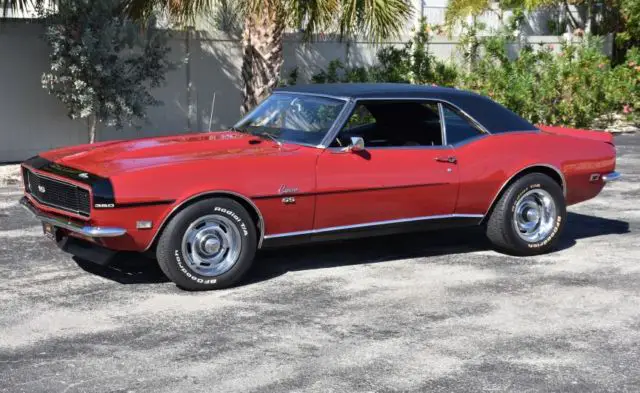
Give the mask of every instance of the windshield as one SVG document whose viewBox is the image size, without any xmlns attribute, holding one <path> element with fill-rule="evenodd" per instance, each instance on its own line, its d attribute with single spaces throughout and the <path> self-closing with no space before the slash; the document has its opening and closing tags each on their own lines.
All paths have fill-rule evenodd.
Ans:
<svg viewBox="0 0 640 393">
<path fill-rule="evenodd" d="M 282 141 L 314 145 L 319 145 L 335 121 L 345 104 L 344 101 L 324 97 L 278 93 L 272 95 L 260 104 L 234 127 L 235 130 Z"/>
</svg>

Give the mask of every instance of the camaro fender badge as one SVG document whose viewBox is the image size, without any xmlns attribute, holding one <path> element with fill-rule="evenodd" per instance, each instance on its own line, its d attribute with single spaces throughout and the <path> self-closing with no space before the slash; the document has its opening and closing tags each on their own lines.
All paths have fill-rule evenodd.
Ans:
<svg viewBox="0 0 640 393">
<path fill-rule="evenodd" d="M 281 195 L 286 194 L 290 194 L 297 193 L 299 189 L 295 187 L 287 187 L 289 186 L 282 184 L 277 192 Z"/>
</svg>

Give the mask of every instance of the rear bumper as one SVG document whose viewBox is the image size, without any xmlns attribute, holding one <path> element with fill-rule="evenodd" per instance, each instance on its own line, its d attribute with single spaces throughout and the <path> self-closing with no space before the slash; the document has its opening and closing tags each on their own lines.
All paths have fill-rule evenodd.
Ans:
<svg viewBox="0 0 640 393">
<path fill-rule="evenodd" d="M 622 176 L 623 175 L 615 171 L 613 171 L 602 176 L 602 180 L 606 183 L 612 182 L 615 181 L 620 180 Z"/>
<path fill-rule="evenodd" d="M 117 237 L 125 235 L 127 231 L 123 228 L 86 226 L 63 218 L 46 213 L 36 208 L 25 196 L 20 199 L 20 204 L 27 210 L 32 213 L 35 217 L 44 223 L 50 224 L 56 227 L 64 229 L 81 235 L 86 237 L 97 238 L 108 238 Z"/>
</svg>

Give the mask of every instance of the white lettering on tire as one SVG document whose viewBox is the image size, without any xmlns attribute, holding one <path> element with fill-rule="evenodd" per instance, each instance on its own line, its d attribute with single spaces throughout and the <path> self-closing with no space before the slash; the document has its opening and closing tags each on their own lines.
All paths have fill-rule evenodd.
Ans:
<svg viewBox="0 0 640 393">
<path fill-rule="evenodd" d="M 215 212 L 219 212 L 227 215 L 234 219 L 235 221 L 239 223 L 239 225 L 242 230 L 244 237 L 248 236 L 248 232 L 247 227 L 246 225 L 238 215 L 232 211 L 228 209 L 220 207 L 215 207 L 214 210 Z"/>
<path fill-rule="evenodd" d="M 183 265 L 179 250 L 176 249 L 174 252 L 174 255 L 179 268 L 182 273 L 192 280 L 200 284 L 215 284 L 217 281 L 217 279 L 203 279 L 194 275 Z"/>
<path fill-rule="evenodd" d="M 542 247 L 549 243 L 555 236 L 559 230 L 562 219 L 562 217 L 558 216 L 553 230 L 549 236 L 547 236 L 547 238 L 541 242 L 531 244 L 530 242 L 528 245 L 529 248 L 537 248 Z"/>
</svg>

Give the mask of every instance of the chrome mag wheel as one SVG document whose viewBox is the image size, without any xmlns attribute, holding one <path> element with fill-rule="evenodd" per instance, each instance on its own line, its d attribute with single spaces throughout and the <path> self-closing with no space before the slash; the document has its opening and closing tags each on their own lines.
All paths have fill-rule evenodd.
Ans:
<svg viewBox="0 0 640 393">
<path fill-rule="evenodd" d="M 535 243 L 547 238 L 552 231 L 556 222 L 557 212 L 557 208 L 553 198 L 548 192 L 542 189 L 535 189 L 527 192 L 518 199 L 514 212 L 513 221 L 516 231 L 521 238 L 530 243 Z"/>
<path fill-rule="evenodd" d="M 182 253 L 186 261 L 187 266 L 194 272 L 204 276 L 218 276 L 228 271 L 238 261 L 242 246 L 242 239 L 239 230 L 229 218 L 218 215 L 208 215 L 199 218 L 188 227 L 182 239 Z"/>
</svg>

